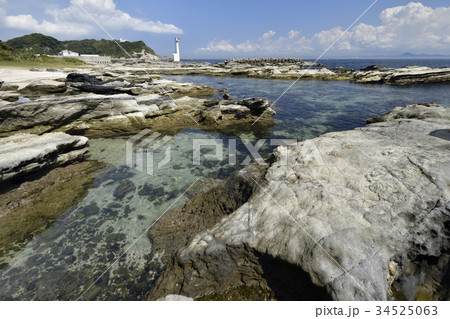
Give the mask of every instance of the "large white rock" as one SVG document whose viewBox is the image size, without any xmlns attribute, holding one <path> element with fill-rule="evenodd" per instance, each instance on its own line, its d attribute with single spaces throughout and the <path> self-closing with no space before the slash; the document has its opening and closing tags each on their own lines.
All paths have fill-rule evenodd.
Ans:
<svg viewBox="0 0 450 319">
<path fill-rule="evenodd" d="M 281 148 L 276 151 L 277 159 L 266 172 L 266 180 L 246 203 L 211 229 L 197 235 L 192 242 L 178 253 L 176 259 L 157 285 L 159 291 L 189 295 L 213 293 L 212 289 L 254 276 L 248 269 L 256 269 L 248 255 L 271 256 L 298 268 L 298 273 L 305 272 L 314 286 L 325 290 L 333 300 L 383 300 L 395 298 L 390 285 L 395 281 L 402 298 L 416 299 L 422 288 L 432 297 L 447 267 L 444 256 L 450 247 L 448 228 L 450 220 L 450 141 L 432 136 L 431 131 L 450 129 L 450 109 L 434 105 L 414 105 L 396 109 L 380 120 L 387 120 L 351 131 L 330 133 L 300 144 L 288 147 L 288 163 L 284 166 L 281 156 Z"/>
<path fill-rule="evenodd" d="M 35 172 L 41 169 L 59 166 L 81 159 L 88 153 L 88 138 L 81 136 L 73 136 L 63 133 L 49 133 L 44 135 L 18 134 L 0 139 L 0 182 Z"/>
</svg>

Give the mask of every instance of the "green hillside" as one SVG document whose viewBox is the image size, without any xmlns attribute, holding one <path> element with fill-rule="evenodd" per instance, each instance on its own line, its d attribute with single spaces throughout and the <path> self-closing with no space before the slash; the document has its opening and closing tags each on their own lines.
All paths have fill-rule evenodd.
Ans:
<svg viewBox="0 0 450 319">
<path fill-rule="evenodd" d="M 28 68 L 38 67 L 46 67 L 59 68 L 79 66 L 85 65 L 85 63 L 79 59 L 66 57 L 60 58 L 53 57 L 49 57 L 45 55 L 37 56 L 31 53 L 30 50 L 15 50 L 10 46 L 0 40 L 0 67 Z"/>
<path fill-rule="evenodd" d="M 0 40 L 0 60 L 5 61 L 12 61 L 14 58 L 13 48 L 4 43 Z"/>
<path fill-rule="evenodd" d="M 81 54 L 93 54 L 104 55 L 114 57 L 129 57 L 114 41 L 110 40 L 100 40 L 88 39 L 90 40 L 68 41 L 63 42 L 69 50 L 77 52 Z M 131 55 L 134 53 L 139 53 L 143 50 L 151 54 L 156 54 L 151 48 L 147 47 L 143 41 L 138 41 L 134 42 L 123 42 L 119 45 Z"/>
<path fill-rule="evenodd" d="M 37 33 L 27 35 L 9 40 L 5 42 L 17 52 L 25 52 L 33 54 L 41 54 L 56 55 L 61 51 L 66 49 L 77 52 L 81 54 L 93 54 L 104 55 L 118 58 L 119 57 L 129 57 L 113 40 L 100 40 L 90 39 L 82 40 L 60 41 L 52 37 Z M 124 42 L 119 44 L 133 56 L 134 53 L 139 53 L 143 50 L 148 53 L 153 54 L 156 53 L 142 41 L 138 41 L 134 42 Z"/>
<path fill-rule="evenodd" d="M 64 44 L 52 37 L 37 33 L 31 34 L 16 38 L 6 41 L 6 44 L 13 48 L 14 50 L 19 51 L 27 52 L 33 54 L 42 54 L 57 55 L 60 51 L 65 49 Z"/>
</svg>

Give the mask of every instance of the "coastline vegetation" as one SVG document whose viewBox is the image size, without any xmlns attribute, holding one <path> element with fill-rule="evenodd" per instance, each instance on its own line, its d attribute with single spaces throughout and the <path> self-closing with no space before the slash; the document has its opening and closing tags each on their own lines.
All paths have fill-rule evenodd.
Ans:
<svg viewBox="0 0 450 319">
<path fill-rule="evenodd" d="M 132 55 L 140 53 L 144 50 L 146 53 L 155 55 L 155 52 L 142 41 L 133 41 L 135 42 L 125 41 L 121 42 L 119 47 L 115 41 L 102 39 L 100 40 L 91 39 L 60 41 L 55 38 L 38 33 L 34 33 L 24 36 L 11 39 L 4 43 L 9 46 L 17 52 L 45 55 L 58 55 L 58 53 L 64 50 L 68 50 L 83 54 L 93 54 L 109 56 L 113 58 L 130 57 L 121 48 L 121 47 Z"/>
<path fill-rule="evenodd" d="M 59 58 L 42 55 L 36 55 L 32 53 L 28 52 L 22 52 L 15 50 L 10 46 L 0 40 L 0 67 L 5 68 L 42 68 L 46 67 L 57 68 L 63 68 L 67 67 L 82 66 L 87 64 L 79 59 L 68 57 L 63 57 Z"/>
</svg>

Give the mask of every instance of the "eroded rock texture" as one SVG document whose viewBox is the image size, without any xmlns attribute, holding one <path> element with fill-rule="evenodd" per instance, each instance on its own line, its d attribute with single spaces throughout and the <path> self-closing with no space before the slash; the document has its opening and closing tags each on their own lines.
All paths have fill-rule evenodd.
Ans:
<svg viewBox="0 0 450 319">
<path fill-rule="evenodd" d="M 285 149 L 280 146 L 275 153 L 277 159 L 266 172 L 264 181 L 254 180 L 256 188 L 246 203 L 212 227 L 198 234 L 183 248 L 176 253 L 150 293 L 149 299 L 157 299 L 172 293 L 195 298 L 235 289 L 240 286 L 270 288 L 278 299 L 313 299 L 354 300 L 419 299 L 448 300 L 449 294 L 450 158 L 450 141 L 429 133 L 448 130 L 450 126 L 450 110 L 433 104 L 397 108 L 366 127 L 350 131 L 330 133 Z M 288 165 L 282 165 L 282 155 L 285 150 L 288 154 Z"/>
</svg>

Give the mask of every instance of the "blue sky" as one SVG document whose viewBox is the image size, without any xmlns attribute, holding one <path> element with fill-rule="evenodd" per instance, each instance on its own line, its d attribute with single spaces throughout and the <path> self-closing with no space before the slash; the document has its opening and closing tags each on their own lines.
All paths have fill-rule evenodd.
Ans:
<svg viewBox="0 0 450 319">
<path fill-rule="evenodd" d="M 0 0 L 0 39 L 5 40 L 37 31 L 60 39 L 109 38 L 75 2 L 82 6 L 87 12 L 116 38 L 131 40 L 143 40 L 160 55 L 170 55 L 173 49 L 173 37 L 180 36 L 182 58 L 213 58 L 291 56 L 307 58 L 318 57 L 336 38 L 341 37 L 324 57 L 389 55 L 406 52 L 450 55 L 450 1 L 439 0 L 423 1 L 379 0 L 346 34 L 342 34 L 375 0 L 328 0 L 306 1 L 296 0 L 260 1 L 252 0 L 204 1 L 200 0 L 182 1 L 96 0 Z"/>
</svg>

